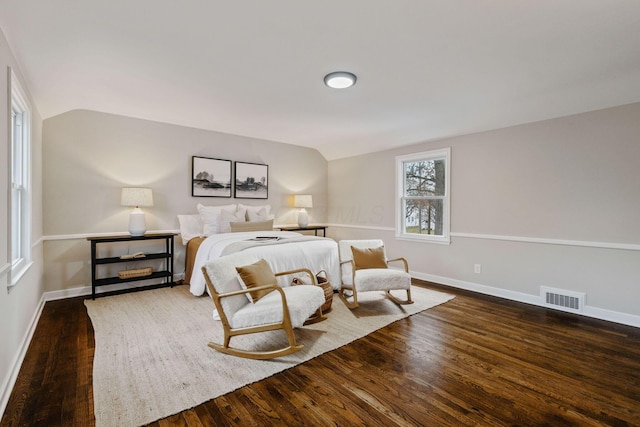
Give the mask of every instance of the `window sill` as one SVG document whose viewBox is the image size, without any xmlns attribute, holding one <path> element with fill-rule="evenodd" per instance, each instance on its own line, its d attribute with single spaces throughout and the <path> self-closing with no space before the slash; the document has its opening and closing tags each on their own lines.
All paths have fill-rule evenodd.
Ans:
<svg viewBox="0 0 640 427">
<path fill-rule="evenodd" d="M 27 263 L 21 269 L 14 271 L 12 271 L 8 274 L 10 274 L 11 282 L 9 286 L 7 288 L 9 293 L 18 285 L 20 281 L 24 276 L 33 264 L 33 262 L 31 261 Z"/>
<path fill-rule="evenodd" d="M 415 235 L 401 234 L 397 234 L 396 237 L 397 240 L 401 240 L 408 241 L 429 243 L 434 244 L 448 245 L 452 242 L 449 237 L 430 237 Z"/>
</svg>

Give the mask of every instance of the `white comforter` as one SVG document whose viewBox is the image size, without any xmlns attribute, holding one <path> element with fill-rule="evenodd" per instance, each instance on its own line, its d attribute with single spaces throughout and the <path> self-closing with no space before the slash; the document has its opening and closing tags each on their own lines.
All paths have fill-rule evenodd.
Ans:
<svg viewBox="0 0 640 427">
<path fill-rule="evenodd" d="M 217 234 L 211 236 L 204 240 L 199 248 L 195 259 L 193 272 L 190 285 L 190 292 L 194 295 L 199 296 L 204 294 L 206 286 L 201 268 L 207 260 L 220 257 L 227 246 L 233 243 L 243 241 L 260 236 L 266 236 L 281 237 L 277 244 L 270 244 L 268 240 L 262 244 L 244 250 L 266 260 L 274 272 L 280 272 L 303 268 L 308 268 L 314 273 L 325 270 L 332 287 L 337 290 L 340 286 L 340 279 L 338 245 L 334 240 L 328 238 L 316 237 L 311 240 L 283 243 L 288 238 L 297 238 L 303 235 L 299 233 L 280 231 L 262 231 L 258 232 L 241 232 Z M 279 285 L 284 286 L 289 284 L 293 276 L 279 278 Z"/>
</svg>

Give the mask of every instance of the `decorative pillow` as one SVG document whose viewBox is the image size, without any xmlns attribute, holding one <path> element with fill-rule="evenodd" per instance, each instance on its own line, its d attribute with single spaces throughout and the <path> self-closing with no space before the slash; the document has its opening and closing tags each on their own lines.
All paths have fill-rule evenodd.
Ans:
<svg viewBox="0 0 640 427">
<path fill-rule="evenodd" d="M 260 222 L 274 219 L 274 216 L 268 213 L 267 209 L 263 208 L 257 211 L 253 210 L 247 210 L 247 220 L 251 222 Z"/>
<path fill-rule="evenodd" d="M 237 232 L 260 231 L 273 231 L 273 219 L 266 221 L 242 222 L 230 222 L 230 226 L 231 232 Z"/>
<path fill-rule="evenodd" d="M 231 212 L 226 210 L 222 210 L 219 217 L 218 228 L 218 233 L 227 233 L 231 232 L 230 223 L 233 222 L 245 222 L 245 212 L 241 211 Z"/>
<path fill-rule="evenodd" d="M 246 215 L 247 221 L 262 221 L 275 218 L 270 214 L 271 206 L 267 204 L 265 205 L 254 206 L 241 204 L 238 204 L 238 209 L 243 209 L 246 211 Z"/>
<path fill-rule="evenodd" d="M 269 265 L 264 259 L 261 259 L 255 263 L 246 266 L 236 267 L 236 269 L 241 279 L 241 285 L 242 283 L 249 289 L 264 285 L 277 284 L 277 280 Z M 261 290 L 249 292 L 254 303 L 264 296 L 273 291 L 274 290 Z"/>
<path fill-rule="evenodd" d="M 183 244 L 185 245 L 193 238 L 203 236 L 203 224 L 201 218 L 199 214 L 192 214 L 188 215 L 177 215 L 179 222 L 180 228 L 180 232 L 182 239 Z"/>
<path fill-rule="evenodd" d="M 206 236 L 219 233 L 219 222 L 220 216 L 223 210 L 232 213 L 237 211 L 237 205 L 234 204 L 221 206 L 205 206 L 201 204 L 197 204 L 197 208 L 203 225 L 203 229 L 202 233 Z"/>
<path fill-rule="evenodd" d="M 384 246 L 373 248 L 358 248 L 351 245 L 351 248 L 356 270 L 360 269 L 381 268 L 387 268 Z"/>
</svg>

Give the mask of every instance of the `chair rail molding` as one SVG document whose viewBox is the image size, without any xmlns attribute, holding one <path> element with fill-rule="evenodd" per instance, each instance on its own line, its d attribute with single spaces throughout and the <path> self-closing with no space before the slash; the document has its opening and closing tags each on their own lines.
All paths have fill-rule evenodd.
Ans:
<svg viewBox="0 0 640 427">
<path fill-rule="evenodd" d="M 640 251 L 640 244 L 621 243 L 611 242 L 601 242 L 574 240 L 544 238 L 517 236 L 487 234 L 458 232 L 450 232 L 450 237 L 463 238 L 468 238 L 490 240 L 512 241 L 514 242 L 558 245 L 595 248 Z M 395 228 L 391 227 L 385 227 L 365 225 L 349 224 L 328 224 L 329 227 L 334 227 L 358 229 L 366 229 L 370 230 L 395 232 Z"/>
</svg>

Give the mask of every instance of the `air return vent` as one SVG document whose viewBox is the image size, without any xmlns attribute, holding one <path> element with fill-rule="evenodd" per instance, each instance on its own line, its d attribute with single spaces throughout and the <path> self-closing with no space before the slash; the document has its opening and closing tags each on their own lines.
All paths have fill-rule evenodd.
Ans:
<svg viewBox="0 0 640 427">
<path fill-rule="evenodd" d="M 570 312 L 579 313 L 583 311 L 586 297 L 586 293 L 577 292 L 541 286 L 540 288 L 541 292 L 541 297 L 543 305 L 549 307 Z"/>
</svg>

